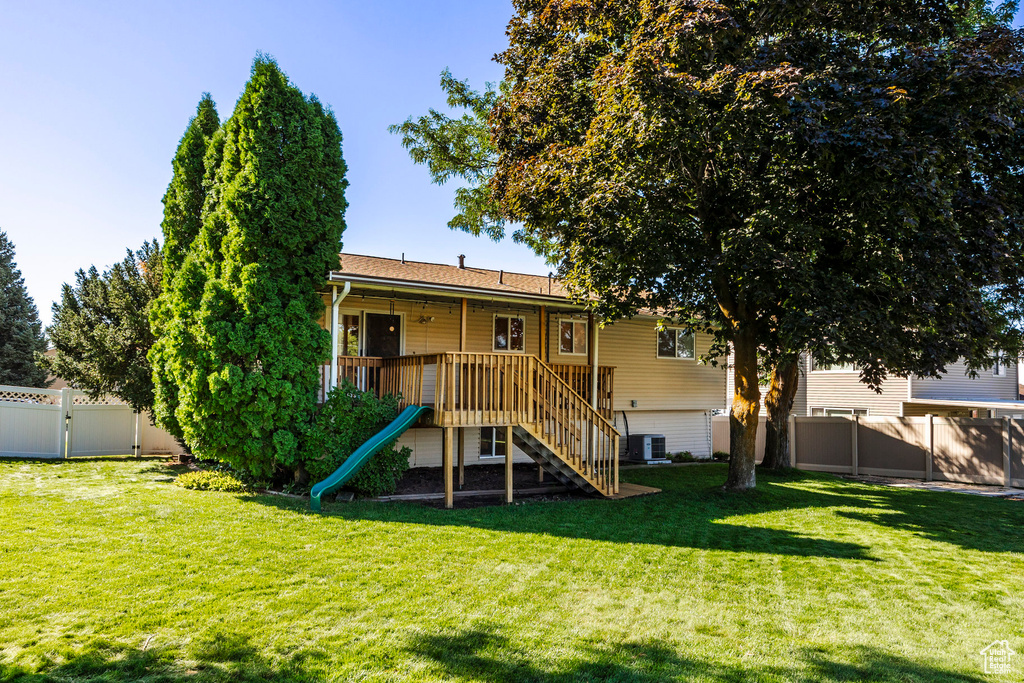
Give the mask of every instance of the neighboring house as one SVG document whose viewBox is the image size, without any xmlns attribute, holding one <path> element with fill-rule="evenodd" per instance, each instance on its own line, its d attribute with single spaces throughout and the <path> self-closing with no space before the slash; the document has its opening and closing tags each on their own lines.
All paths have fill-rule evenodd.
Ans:
<svg viewBox="0 0 1024 683">
<path fill-rule="evenodd" d="M 801 358 L 800 388 L 794 401 L 793 414 L 801 416 L 827 416 L 850 415 L 873 416 L 923 416 L 929 414 L 941 417 L 1024 417 L 1024 405 L 1019 388 L 1020 376 L 1018 363 L 1001 362 L 971 378 L 962 362 L 950 364 L 942 377 L 924 379 L 891 377 L 883 383 L 881 393 L 876 392 L 860 381 L 860 371 L 851 365 L 817 368 L 806 356 Z M 727 390 L 731 392 L 732 382 L 730 377 Z M 731 405 L 731 393 L 726 398 Z"/>
<path fill-rule="evenodd" d="M 503 462 L 510 428 L 514 428 L 513 460 L 530 461 L 525 449 L 536 449 L 542 439 L 569 459 L 579 450 L 587 458 L 606 457 L 616 441 L 619 454 L 626 448 L 626 432 L 664 434 L 668 452 L 690 451 L 698 457 L 711 455 L 710 415 L 723 407 L 725 368 L 701 364 L 697 359 L 709 349 L 710 337 L 698 334 L 696 338 L 675 327 L 659 331 L 656 317 L 642 316 L 599 327 L 580 305 L 574 304 L 556 278 L 466 267 L 463 256 L 455 266 L 341 253 L 340 267 L 329 275 L 324 328 L 335 331 L 338 360 L 335 379 L 329 367 L 322 368 L 325 387 L 346 376 L 362 388 L 383 392 L 400 390 L 407 402 L 436 406 L 431 424 L 408 431 L 398 443 L 413 448 L 412 466 L 441 466 L 445 439 L 452 439 L 459 457 L 467 464 Z M 557 393 L 564 385 L 572 388 L 574 397 Z M 547 429 L 547 437 L 529 430 Z"/>
</svg>

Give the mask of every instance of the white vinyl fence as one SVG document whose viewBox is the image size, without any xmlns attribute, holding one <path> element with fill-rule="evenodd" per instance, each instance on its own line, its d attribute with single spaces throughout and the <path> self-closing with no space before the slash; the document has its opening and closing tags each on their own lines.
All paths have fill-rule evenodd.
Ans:
<svg viewBox="0 0 1024 683">
<path fill-rule="evenodd" d="M 92 399 L 82 391 L 70 389 L 54 390 L 0 385 L 0 457 L 60 458 L 117 455 L 135 455 L 176 454 L 181 450 L 175 439 L 165 431 L 152 425 L 148 414 L 136 413 L 131 407 L 112 397 Z"/>
</svg>

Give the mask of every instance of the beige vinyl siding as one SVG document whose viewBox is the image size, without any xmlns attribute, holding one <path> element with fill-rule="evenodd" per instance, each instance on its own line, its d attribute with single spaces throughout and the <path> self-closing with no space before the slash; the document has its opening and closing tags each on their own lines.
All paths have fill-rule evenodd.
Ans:
<svg viewBox="0 0 1024 683">
<path fill-rule="evenodd" d="M 614 384 L 615 410 L 661 411 L 666 410 L 707 410 L 724 407 L 725 372 L 723 365 L 713 367 L 696 360 L 657 357 L 657 320 L 653 318 L 640 317 L 609 324 L 598 332 L 598 365 L 615 367 Z M 558 364 L 587 364 L 586 356 L 558 355 L 557 317 L 552 314 L 550 330 L 555 334 L 549 336 L 550 362 Z M 697 357 L 708 352 L 711 341 L 710 335 L 697 334 L 695 343 Z M 635 409 L 630 403 L 635 400 L 637 404 Z"/>
<path fill-rule="evenodd" d="M 698 457 L 711 457 L 710 430 L 710 417 L 707 411 L 627 411 L 629 434 L 660 434 L 666 436 L 666 452 L 673 453 L 688 451 Z M 624 454 L 626 449 L 626 424 L 621 413 L 615 413 L 614 424 L 621 434 L 620 443 L 620 454 Z"/>
<path fill-rule="evenodd" d="M 891 377 L 883 384 L 881 394 L 877 393 L 860 380 L 860 372 L 824 371 L 809 371 L 809 365 L 805 362 L 806 380 L 806 415 L 811 415 L 814 408 L 832 408 L 843 409 L 850 408 L 867 409 L 869 416 L 901 416 L 903 403 L 907 398 L 907 379 Z"/>
<path fill-rule="evenodd" d="M 932 399 L 976 399 L 999 400 L 1016 400 L 1018 395 L 1018 365 L 1011 362 L 1006 366 L 1006 377 L 993 377 L 991 370 L 979 371 L 978 376 L 973 379 L 966 374 L 966 367 L 964 363 L 958 362 L 948 366 L 946 374 L 939 378 L 914 379 L 912 385 L 913 397 Z"/>
<path fill-rule="evenodd" d="M 442 467 L 443 430 L 438 428 L 419 428 L 409 430 L 398 439 L 397 447 L 409 446 L 413 452 L 409 462 L 412 467 Z M 477 428 L 465 428 L 465 466 L 483 464 L 499 464 L 504 462 L 504 458 L 480 458 L 480 438 L 481 430 Z M 533 460 L 513 444 L 513 463 L 529 463 Z M 455 447 L 458 448 L 458 430 L 456 430 Z M 457 463 L 457 450 L 453 457 L 453 464 Z"/>
<path fill-rule="evenodd" d="M 807 407 L 807 361 L 802 357 L 800 364 L 800 370 L 798 387 L 794 399 L 791 414 L 798 416 L 804 416 L 808 414 Z M 735 391 L 734 362 L 733 355 L 730 353 L 726 375 L 726 393 L 725 400 L 727 409 L 731 409 Z M 767 411 L 765 405 L 765 398 L 769 390 L 769 386 L 761 386 L 760 391 L 760 405 L 759 416 L 767 417 Z"/>
</svg>

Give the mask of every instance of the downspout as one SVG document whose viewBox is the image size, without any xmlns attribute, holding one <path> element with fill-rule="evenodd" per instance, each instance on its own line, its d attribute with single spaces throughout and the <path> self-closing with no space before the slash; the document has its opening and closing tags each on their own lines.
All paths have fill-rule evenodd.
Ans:
<svg viewBox="0 0 1024 683">
<path fill-rule="evenodd" d="M 338 294 L 337 285 L 332 287 L 331 337 L 332 341 L 331 362 L 330 385 L 332 389 L 338 387 L 338 359 L 337 359 L 339 335 L 338 329 L 339 321 L 339 308 L 341 303 L 347 296 L 351 289 L 351 282 L 345 281 L 340 297 Z"/>
</svg>

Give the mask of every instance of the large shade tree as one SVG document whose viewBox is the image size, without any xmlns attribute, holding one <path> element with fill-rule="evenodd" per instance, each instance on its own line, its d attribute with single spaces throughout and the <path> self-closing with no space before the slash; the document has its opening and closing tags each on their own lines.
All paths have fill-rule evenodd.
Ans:
<svg viewBox="0 0 1024 683">
<path fill-rule="evenodd" d="M 153 403 L 152 371 L 147 355 L 155 340 L 148 318 L 154 301 L 161 291 L 163 257 L 159 242 L 146 242 L 135 252 L 129 250 L 125 259 L 102 273 L 94 266 L 76 273 L 74 285 L 64 283 L 61 301 L 53 304 L 53 322 L 47 329 L 55 353 L 40 360 L 44 368 L 93 396 L 115 395 L 138 411 L 151 410 Z"/>
<path fill-rule="evenodd" d="M 0 384 L 31 387 L 47 387 L 49 383 L 46 370 L 37 364 L 37 356 L 47 350 L 47 343 L 34 301 L 29 295 L 22 275 L 16 264 L 14 246 L 4 231 L 0 231 Z"/>
<path fill-rule="evenodd" d="M 341 149 L 341 133 L 332 113 L 292 85 L 273 60 L 260 55 L 231 117 L 210 137 L 205 153 L 201 224 L 166 294 L 167 316 L 181 342 L 160 347 L 160 364 L 176 391 L 173 415 L 190 449 L 199 456 L 219 459 L 262 475 L 279 467 L 301 465 L 299 445 L 310 424 L 319 386 L 319 366 L 329 358 L 330 334 L 317 323 L 324 311 L 319 291 L 326 273 L 336 265 L 344 226 L 346 168 Z M 158 403 L 171 400 L 158 390 Z"/>
<path fill-rule="evenodd" d="M 1001 28 L 963 35 L 966 8 L 941 2 L 713 2 L 672 0 L 636 2 L 551 2 L 516 0 L 508 50 L 498 57 L 506 67 L 507 91 L 490 118 L 498 160 L 491 190 L 509 218 L 521 220 L 530 238 L 551 246 L 567 284 L 578 293 L 599 292 L 599 313 L 612 320 L 652 307 L 715 337 L 712 356 L 735 349 L 735 394 L 731 417 L 732 454 L 727 486 L 738 489 L 754 486 L 754 439 L 760 402 L 758 370 L 809 346 L 821 356 L 859 356 L 867 382 L 878 384 L 887 374 L 886 358 L 896 367 L 936 368 L 959 356 L 982 357 L 976 338 L 988 344 L 1002 324 L 1002 308 L 1019 296 L 1020 223 L 1016 220 L 1016 160 L 988 145 L 1012 139 L 1020 84 L 1020 35 Z M 903 346 L 912 330 L 920 343 Z"/>
</svg>

